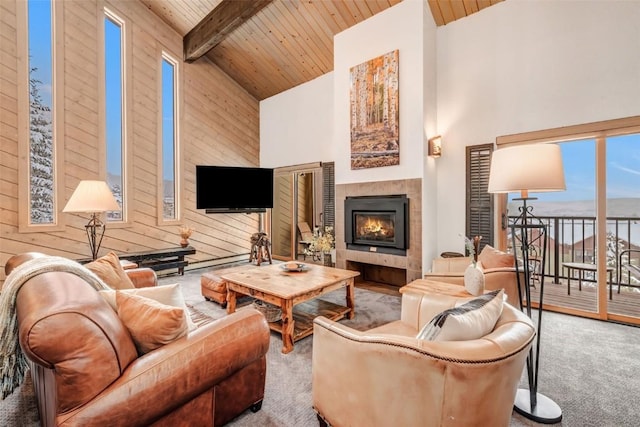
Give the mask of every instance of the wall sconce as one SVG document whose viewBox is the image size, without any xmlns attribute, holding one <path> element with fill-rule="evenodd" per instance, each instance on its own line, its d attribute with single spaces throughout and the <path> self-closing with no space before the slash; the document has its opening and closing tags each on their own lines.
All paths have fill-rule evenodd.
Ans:
<svg viewBox="0 0 640 427">
<path fill-rule="evenodd" d="M 442 137 L 439 135 L 428 140 L 428 156 L 432 157 L 436 157 L 436 158 L 441 156 L 441 147 Z"/>
</svg>

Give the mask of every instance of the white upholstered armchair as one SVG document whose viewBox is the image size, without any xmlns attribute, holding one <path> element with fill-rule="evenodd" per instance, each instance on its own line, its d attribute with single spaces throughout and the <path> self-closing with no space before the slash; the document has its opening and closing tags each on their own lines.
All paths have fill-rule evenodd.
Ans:
<svg viewBox="0 0 640 427">
<path fill-rule="evenodd" d="M 321 425 L 342 426 L 421 426 L 509 426 L 516 391 L 535 332 L 532 321 L 520 311 L 506 303 L 492 332 L 481 338 L 468 341 L 427 341 L 415 338 L 422 326 L 443 310 L 453 307 L 459 299 L 455 297 L 406 292 L 402 296 L 401 319 L 367 331 L 361 332 L 319 316 L 314 322 L 312 371 L 313 405 Z"/>
<path fill-rule="evenodd" d="M 479 255 L 478 259 L 483 269 L 485 281 L 485 289 L 492 290 L 503 288 L 507 296 L 508 302 L 516 308 L 520 308 L 520 301 L 518 290 L 516 270 L 514 264 L 515 260 L 513 255 L 495 249 L 487 245 Z M 464 273 L 466 269 L 472 261 L 472 257 L 464 257 L 444 258 L 440 257 L 433 260 L 431 271 L 424 274 L 424 279 L 449 283 L 464 286 Z M 524 283 L 524 277 L 522 269 L 520 269 L 520 277 L 521 283 Z"/>
</svg>

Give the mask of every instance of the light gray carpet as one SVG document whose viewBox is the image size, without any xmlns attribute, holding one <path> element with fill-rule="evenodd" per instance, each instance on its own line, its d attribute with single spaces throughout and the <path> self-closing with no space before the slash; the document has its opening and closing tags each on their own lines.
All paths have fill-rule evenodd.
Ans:
<svg viewBox="0 0 640 427">
<path fill-rule="evenodd" d="M 544 312 L 542 318 L 541 353 L 538 391 L 555 401 L 563 410 L 562 426 L 599 427 L 640 427 L 640 407 L 633 398 L 640 396 L 640 328 L 552 313 Z M 311 362 L 312 336 L 295 343 L 293 352 L 285 355 L 281 354 L 281 338 L 273 333 L 269 352 L 265 396 L 262 409 L 256 413 L 247 412 L 229 424 L 235 426 L 317 426 L 317 421 L 312 409 L 311 390 Z M 362 331 L 400 318 L 400 298 L 356 288 L 356 315 L 354 319 L 340 322 Z M 184 277 L 174 276 L 161 279 L 166 284 L 179 282 L 184 285 L 185 298 L 196 308 L 214 317 L 224 316 L 224 311 L 217 304 L 204 301 L 200 293 L 199 280 L 201 271 L 187 272 Z M 540 425 L 514 412 L 510 426 L 529 426 Z M 343 302 L 344 292 L 336 291 L 329 297 L 336 302 Z M 529 389 L 524 372 L 520 387 Z"/>
<path fill-rule="evenodd" d="M 278 334 L 272 333 L 267 360 L 267 371 L 265 393 L 262 409 L 256 413 L 248 411 L 229 424 L 233 426 L 317 426 L 317 419 L 311 407 L 311 370 L 312 336 L 296 342 L 292 353 L 282 354 L 282 340 Z M 345 324 L 363 330 L 399 319 L 400 312 L 400 298 L 355 288 L 356 315 L 354 319 L 340 321 Z M 226 315 L 226 311 L 220 308 L 218 304 L 205 301 L 201 295 L 199 282 L 202 271 L 186 272 L 184 277 L 176 276 L 163 278 L 160 282 L 168 284 L 178 281 L 184 285 L 183 291 L 186 302 L 199 310 L 215 318 Z M 345 302 L 345 290 L 338 290 L 321 298 L 340 304 Z"/>
<path fill-rule="evenodd" d="M 553 399 L 563 409 L 563 421 L 558 425 L 588 427 L 634 427 L 640 425 L 640 409 L 637 399 L 640 394 L 640 328 L 545 312 L 543 316 L 543 325 L 540 366 L 539 392 Z M 296 342 L 292 353 L 281 354 L 281 338 L 273 333 L 268 355 L 265 397 L 262 409 L 256 413 L 248 411 L 229 424 L 233 426 L 316 426 L 317 422 L 311 406 L 311 360 L 312 336 Z M 354 328 L 364 330 L 399 318 L 400 298 L 356 288 L 356 315 L 354 319 L 340 321 Z M 37 411 L 34 403 L 31 381 L 28 377 L 26 383 L 4 401 L 0 401 L 0 426 L 37 426 Z M 161 277 L 160 284 L 182 283 L 186 301 L 197 309 L 215 318 L 223 317 L 227 313 L 215 303 L 205 301 L 201 295 L 199 280 L 203 270 L 192 270 L 181 276 L 176 275 Z M 514 412 L 510 426 L 529 426 L 538 425 Z M 328 297 L 337 302 L 344 302 L 344 291 L 336 291 Z M 524 375 L 520 386 L 528 388 Z"/>
</svg>

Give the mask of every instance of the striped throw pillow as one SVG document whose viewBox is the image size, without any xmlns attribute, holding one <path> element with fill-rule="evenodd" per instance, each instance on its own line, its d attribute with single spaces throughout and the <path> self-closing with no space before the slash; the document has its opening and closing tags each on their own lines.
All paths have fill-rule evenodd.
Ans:
<svg viewBox="0 0 640 427">
<path fill-rule="evenodd" d="M 490 333 L 493 329 L 502 312 L 504 296 L 504 290 L 500 289 L 485 294 L 469 301 L 457 307 L 443 311 L 437 315 L 418 332 L 417 338 L 432 341 L 460 341 L 478 339 Z"/>
</svg>

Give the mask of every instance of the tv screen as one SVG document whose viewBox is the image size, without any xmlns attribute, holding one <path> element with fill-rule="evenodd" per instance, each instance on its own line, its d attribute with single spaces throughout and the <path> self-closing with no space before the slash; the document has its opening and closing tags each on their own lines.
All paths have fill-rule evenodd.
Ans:
<svg viewBox="0 0 640 427">
<path fill-rule="evenodd" d="M 208 213 L 225 212 L 263 212 L 268 208 L 273 208 L 273 169 L 252 167 L 237 167 L 196 165 L 196 209 L 207 209 Z"/>
</svg>

